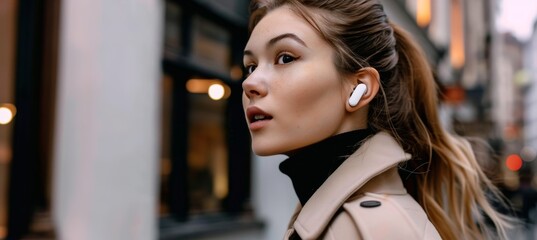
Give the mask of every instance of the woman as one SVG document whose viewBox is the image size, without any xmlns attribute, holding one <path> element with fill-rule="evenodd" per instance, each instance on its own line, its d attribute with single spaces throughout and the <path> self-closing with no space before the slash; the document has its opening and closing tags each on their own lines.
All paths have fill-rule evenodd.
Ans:
<svg viewBox="0 0 537 240">
<path fill-rule="evenodd" d="M 243 104 L 252 139 L 252 150 L 259 155 L 285 154 L 290 157 L 280 165 L 281 171 L 290 177 L 301 204 L 290 223 L 285 239 L 440 239 L 481 239 L 489 236 L 483 219 L 491 218 L 497 236 L 505 238 L 506 218 L 494 211 L 484 192 L 497 192 L 480 168 L 467 141 L 452 135 L 442 128 L 437 113 L 436 86 L 430 69 L 423 55 L 406 33 L 389 21 L 379 3 L 371 0 L 261 0 L 251 2 L 250 37 L 244 52 L 244 65 L 249 75 L 243 83 Z"/>
</svg>

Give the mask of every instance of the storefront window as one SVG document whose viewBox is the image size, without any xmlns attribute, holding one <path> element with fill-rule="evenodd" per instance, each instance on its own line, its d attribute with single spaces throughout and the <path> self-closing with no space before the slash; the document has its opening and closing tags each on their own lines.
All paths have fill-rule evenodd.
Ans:
<svg viewBox="0 0 537 240">
<path fill-rule="evenodd" d="M 170 1 L 166 7 L 166 23 L 163 69 L 166 75 L 163 79 L 162 119 L 162 147 L 160 204 L 159 211 L 164 223 L 170 218 L 180 222 L 188 221 L 194 217 L 211 218 L 222 213 L 241 213 L 248 210 L 250 179 L 250 154 L 248 132 L 245 126 L 241 102 L 241 86 L 238 80 L 242 78 L 242 72 L 239 66 L 242 59 L 243 44 L 246 36 L 240 32 L 247 32 L 245 24 L 234 22 L 211 7 L 198 1 Z"/>
</svg>

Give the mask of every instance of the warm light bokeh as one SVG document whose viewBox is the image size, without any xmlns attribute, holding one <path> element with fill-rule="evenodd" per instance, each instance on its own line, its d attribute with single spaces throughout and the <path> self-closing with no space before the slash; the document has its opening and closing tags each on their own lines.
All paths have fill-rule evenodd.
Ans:
<svg viewBox="0 0 537 240">
<path fill-rule="evenodd" d="M 458 69 L 462 68 L 465 62 L 465 45 L 463 13 L 462 6 L 460 0 L 453 0 L 452 3 L 451 31 L 451 39 L 450 50 L 451 48 L 450 57 L 451 63 L 454 68 Z"/>
<path fill-rule="evenodd" d="M 0 124 L 4 125 L 10 123 L 13 117 L 13 113 L 9 108 L 5 107 L 0 107 Z"/>
<path fill-rule="evenodd" d="M 506 160 L 506 165 L 509 170 L 513 171 L 517 171 L 521 168 L 523 163 L 521 157 L 515 154 L 511 154 L 513 155 L 509 155 Z"/>
<path fill-rule="evenodd" d="M 209 87 L 208 92 L 209 97 L 214 100 L 221 100 L 225 93 L 225 91 L 224 87 L 220 84 L 216 83 L 218 84 L 213 84 Z"/>
<path fill-rule="evenodd" d="M 193 93 L 204 94 L 208 94 L 209 97 L 214 100 L 226 99 L 230 96 L 231 92 L 231 88 L 220 80 L 216 79 L 191 79 L 187 81 L 186 86 L 188 92 Z"/>
<path fill-rule="evenodd" d="M 418 0 L 417 7 L 416 20 L 419 26 L 421 27 L 425 27 L 429 25 L 431 21 L 431 0 Z"/>
</svg>

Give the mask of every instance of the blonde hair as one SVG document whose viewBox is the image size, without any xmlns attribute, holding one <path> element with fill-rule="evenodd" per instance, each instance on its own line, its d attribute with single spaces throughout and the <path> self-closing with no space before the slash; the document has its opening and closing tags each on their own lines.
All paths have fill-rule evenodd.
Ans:
<svg viewBox="0 0 537 240">
<path fill-rule="evenodd" d="M 506 238 L 506 228 L 510 226 L 509 218 L 497 212 L 489 201 L 490 194 L 495 199 L 503 199 L 498 191 L 481 169 L 469 143 L 464 139 L 447 132 L 441 125 L 437 110 L 438 99 L 437 88 L 432 72 L 421 50 L 406 32 L 389 21 L 380 2 L 369 0 L 257 0 L 250 3 L 250 33 L 255 26 L 270 10 L 286 5 L 309 22 L 319 33 L 335 49 L 334 64 L 341 73 L 354 73 L 364 67 L 373 67 L 379 72 L 381 89 L 377 95 L 370 103 L 368 118 L 369 125 L 375 132 L 382 131 L 389 132 L 413 158 L 400 167 L 401 171 L 409 172 L 402 180 L 410 193 L 423 208 L 443 239 L 480 239 L 486 237 L 491 237 L 485 223 L 486 219 L 490 219 L 494 226 L 494 235 L 500 238 Z"/>
</svg>

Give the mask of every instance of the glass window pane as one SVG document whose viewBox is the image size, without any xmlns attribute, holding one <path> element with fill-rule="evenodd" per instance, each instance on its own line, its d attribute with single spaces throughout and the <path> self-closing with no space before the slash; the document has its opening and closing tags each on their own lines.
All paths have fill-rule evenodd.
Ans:
<svg viewBox="0 0 537 240">
<path fill-rule="evenodd" d="M 182 53 L 181 30 L 181 18 L 182 12 L 180 7 L 175 3 L 170 2 L 166 1 L 165 8 L 165 15 L 164 50 L 164 57 L 170 59 L 174 59 Z"/>
<path fill-rule="evenodd" d="M 229 73 L 231 55 L 230 42 L 230 35 L 228 31 L 200 16 L 195 16 L 193 19 L 192 50 L 192 57 L 193 61 L 209 68 L 212 70 L 222 74 L 228 75 Z"/>
<path fill-rule="evenodd" d="M 201 94 L 189 93 L 189 99 L 190 103 L 189 126 L 188 153 L 188 176 L 190 212 L 194 214 L 222 211 L 222 200 L 228 195 L 228 160 L 225 125 L 225 114 L 226 100 L 221 100 L 217 101 L 210 99 L 207 94 Z"/>
</svg>

